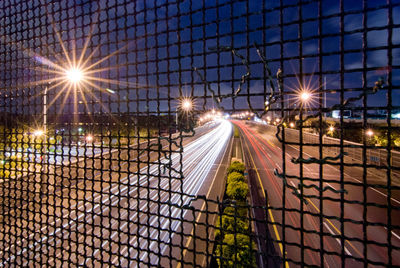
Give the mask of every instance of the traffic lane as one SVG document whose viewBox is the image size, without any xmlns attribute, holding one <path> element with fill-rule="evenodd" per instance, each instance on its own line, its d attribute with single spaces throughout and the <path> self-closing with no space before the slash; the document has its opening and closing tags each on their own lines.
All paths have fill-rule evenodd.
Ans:
<svg viewBox="0 0 400 268">
<path fill-rule="evenodd" d="M 115 204 L 114 205 L 111 205 L 111 207 L 114 207 Z M 143 211 L 145 208 L 142 208 Z M 103 246 L 106 246 L 106 245 L 103 245 Z M 133 256 L 133 257 L 136 257 L 136 256 Z M 94 253 L 95 256 L 96 254 Z M 147 196 L 148 198 L 149 196 Z M 107 221 L 107 219 L 105 219 Z M 106 224 L 106 223 L 103 223 Z M 79 233 L 79 230 L 78 233 Z M 147 223 L 148 224 L 148 222 Z M 142 235 L 143 236 L 143 234 Z M 153 170 L 154 171 L 154 170 Z M 143 198 L 143 197 L 142 197 Z M 143 223 L 144 224 L 144 223 Z M 87 229 L 87 228 L 86 228 Z M 78 242 L 79 242 L 79 241 Z M 145 241 L 146 242 L 146 241 Z M 79 243 L 78 244 L 79 244 Z"/>
<path fill-rule="evenodd" d="M 362 225 L 363 221 L 361 216 L 361 219 L 355 219 L 358 220 L 358 224 L 349 223 L 345 223 L 344 233 L 346 237 L 360 239 L 364 239 L 363 234 Z M 369 249 L 367 255 L 370 260 L 379 262 L 380 261 L 387 259 L 387 254 L 384 247 L 377 246 L 372 244 L 367 248 Z M 385 230 L 381 227 L 368 227 L 369 240 L 372 236 L 372 241 L 380 242 L 387 244 L 387 241 L 382 241 L 382 236 L 380 235 Z M 329 203 L 329 201 L 324 200 L 324 208 L 326 208 L 323 214 L 326 215 L 330 214 L 333 216 L 339 217 L 338 213 L 331 213 L 340 210 L 337 206 L 340 201 L 337 197 L 330 196 L 330 198 L 336 199 L 336 204 L 333 205 L 333 209 L 329 205 L 325 205 L 325 203 Z M 345 214 L 343 219 L 350 220 L 354 220 L 354 213 L 360 211 L 355 209 L 355 205 L 349 205 L 347 204 L 344 208 Z M 363 244 L 353 241 L 352 243 L 348 242 L 355 251 L 362 255 L 358 249 L 363 248 Z M 340 226 L 340 222 L 335 222 L 335 220 L 332 220 L 331 228 L 337 231 L 337 233 L 340 233 L 340 229 L 334 226 Z M 382 196 L 375 191 L 374 192 L 374 197 L 373 202 L 377 203 Z M 312 170 L 318 170 L 319 167 L 317 165 L 311 168 L 308 168 L 307 165 L 304 165 L 305 170 L 307 167 L 308 171 L 309 172 Z M 314 206 L 318 213 L 318 205 L 319 199 L 315 198 L 314 203 L 318 203 Z M 374 210 L 380 210 L 380 214 L 386 215 L 384 209 L 380 209 L 375 207 Z M 357 195 L 358 192 L 353 189 L 346 189 L 347 191 Z M 334 194 L 328 191 L 328 193 L 324 193 L 324 196 Z M 304 191 L 307 192 L 313 192 L 309 189 Z M 375 215 L 376 219 L 380 219 L 380 217 Z M 373 231 L 373 229 L 381 229 L 378 231 Z M 355 187 L 351 185 L 347 188 Z M 315 195 L 317 193 L 307 193 Z M 393 245 L 398 242 L 393 241 Z M 330 187 L 332 184 L 327 183 Z M 330 210 L 330 213 L 325 212 Z M 333 169 L 335 167 L 329 166 Z M 395 234 L 394 233 L 394 237 L 397 238 Z M 344 198 L 347 200 L 347 196 Z M 385 200 L 381 201 L 384 203 Z M 307 172 L 305 176 L 308 174 Z M 373 209 L 369 209 L 370 211 Z"/>
<path fill-rule="evenodd" d="M 49 195 L 50 198 L 55 200 L 50 200 L 46 198 L 40 202 L 33 203 L 34 207 L 26 208 L 26 213 L 29 217 L 28 222 L 23 218 L 17 218 L 22 221 L 17 223 L 16 226 L 23 226 L 19 229 L 24 232 L 24 237 L 28 237 L 28 241 L 36 239 L 37 232 L 33 232 L 32 234 L 28 234 L 27 230 L 37 230 L 39 229 L 41 234 L 46 234 L 47 231 L 50 231 L 55 228 L 49 227 L 49 219 L 60 219 L 59 216 L 63 216 L 61 219 L 68 217 L 70 212 L 74 213 L 74 207 L 70 207 L 74 205 L 74 202 L 78 201 L 90 200 L 90 196 L 98 193 L 106 189 L 113 180 L 120 179 L 119 173 L 112 173 L 112 175 L 107 173 L 97 174 L 97 180 L 94 181 L 90 180 L 85 180 L 77 185 L 75 184 L 79 181 L 75 180 L 75 183 L 69 185 L 69 188 L 64 189 L 63 196 Z M 53 215 L 53 207 L 58 208 L 57 204 L 61 204 L 59 208 L 64 207 L 60 215 Z M 15 245 L 13 239 L 17 239 L 17 236 L 9 236 L 9 245 Z M 193 137 L 191 138 L 185 138 L 182 144 L 186 144 L 197 137 Z M 47 208 L 47 215 L 39 215 L 44 213 L 39 210 L 43 207 Z M 28 210 L 34 210 L 36 214 L 30 215 Z M 33 218 L 37 218 L 40 220 L 36 221 L 29 220 Z M 91 181 L 94 185 L 89 185 Z M 43 224 L 45 228 L 40 228 Z M 80 191 L 83 187 L 84 191 Z M 62 221 L 58 222 L 62 224 Z"/>
<path fill-rule="evenodd" d="M 87 200 L 92 200 L 89 198 L 95 194 L 107 191 L 107 187 L 110 187 L 111 182 L 117 180 L 121 175 L 117 172 L 105 172 L 101 174 L 97 174 L 94 180 L 90 179 L 86 174 L 88 178 L 80 183 L 76 180 L 68 180 L 68 187 L 63 190 L 65 191 L 55 191 L 54 194 L 48 195 L 39 202 L 34 202 L 23 211 L 26 214 L 32 211 L 40 216 L 39 219 L 44 219 L 36 222 L 31 220 L 30 216 L 27 221 L 25 217 L 15 218 L 17 220 L 14 226 L 22 226 L 21 228 L 23 236 L 26 235 L 26 231 L 32 229 L 36 230 L 41 225 L 45 225 L 46 228 L 41 229 L 50 229 L 48 224 L 54 223 L 55 219 L 61 219 L 71 213 L 73 214 L 76 208 L 73 204 L 80 201 Z M 10 226 L 14 225 L 9 222 L 6 226 Z M 18 239 L 17 235 L 10 238 Z M 11 240 L 9 244 L 13 244 L 12 239 L 8 239 Z M 60 211 L 62 207 L 64 211 Z M 85 189 L 82 191 L 79 189 Z M 53 214 L 53 208 L 55 209 Z"/>
<path fill-rule="evenodd" d="M 213 141 L 206 138 L 207 147 L 207 155 L 213 156 L 208 162 L 201 156 L 201 160 L 192 162 L 192 167 L 187 166 L 192 173 L 196 174 L 203 173 L 203 175 L 199 175 L 193 176 L 194 180 L 199 187 L 194 191 L 189 192 L 185 188 L 184 193 L 192 193 L 186 200 L 184 204 L 190 204 L 194 209 L 186 209 L 187 211 L 183 217 L 184 220 L 180 226 L 179 233 L 173 233 L 170 241 L 173 245 L 171 250 L 164 249 L 160 264 L 164 266 L 171 263 L 170 257 L 187 260 L 190 260 L 198 265 L 202 266 L 206 261 L 207 254 L 212 254 L 212 244 L 208 242 L 209 236 L 214 231 L 209 227 L 203 225 L 205 220 L 212 227 L 215 223 L 216 214 L 209 213 L 216 213 L 218 208 L 216 203 L 211 201 L 206 201 L 202 198 L 197 199 L 193 196 L 203 196 L 210 200 L 216 200 L 223 195 L 223 187 L 225 172 L 229 162 L 230 150 L 232 143 L 232 125 L 225 121 L 225 128 L 221 131 L 226 138 L 214 144 L 208 144 Z M 186 178 L 184 181 L 184 188 L 193 182 Z M 191 249 L 195 245 L 197 250 L 196 254 L 186 249 Z M 173 261 L 173 267 L 181 263 Z M 199 153 L 196 149 L 193 153 L 197 154 Z M 203 177 L 203 181 L 197 181 Z"/>
<path fill-rule="evenodd" d="M 213 245 L 210 241 L 214 239 L 215 226 L 217 217 L 218 205 L 215 201 L 222 200 L 225 187 L 225 180 L 226 170 L 229 165 L 232 149 L 233 140 L 232 138 L 225 150 L 224 154 L 218 159 L 216 163 L 212 165 L 211 170 L 203 186 L 197 195 L 206 197 L 206 200 L 200 198 L 191 203 L 194 209 L 192 213 L 188 213 L 182 228 L 184 235 L 184 239 L 181 241 L 184 246 L 183 256 L 183 260 L 191 265 L 205 267 L 210 265 L 209 261 L 210 261 L 209 257 L 212 253 Z M 177 256 L 181 253 L 182 249 L 174 248 L 173 251 L 172 256 Z M 179 267 L 181 266 L 180 262 L 174 262 L 170 263 L 175 267 Z M 162 261 L 162 266 L 167 266 L 169 260 Z"/>
<path fill-rule="evenodd" d="M 283 213 L 286 219 L 285 222 L 285 237 L 282 237 L 282 232 L 280 227 L 281 238 L 285 240 L 286 243 L 295 243 L 295 245 L 286 245 L 286 252 L 288 257 L 295 261 L 302 261 L 301 256 L 301 247 L 300 249 L 301 241 L 301 234 L 297 231 L 293 233 L 293 228 L 300 228 L 301 214 L 299 214 L 300 208 L 300 201 L 296 196 L 294 199 L 290 192 L 283 192 L 283 188 L 273 191 L 270 190 L 274 187 L 267 184 L 269 198 L 271 205 L 276 207 L 279 211 L 274 211 L 274 217 L 276 222 L 282 223 L 282 213 L 281 208 L 284 207 L 288 210 Z M 303 237 L 304 245 L 315 249 L 316 250 L 309 249 L 305 249 L 304 253 L 305 261 L 310 264 L 320 265 L 320 259 L 316 252 L 319 248 L 318 245 L 320 238 L 313 233 L 319 230 L 319 225 L 311 219 L 309 215 L 306 214 L 303 218 L 303 229 L 309 232 Z M 265 171 L 270 171 L 265 176 L 261 175 L 262 178 L 272 178 L 271 182 L 277 179 L 272 174 L 273 168 L 257 168 L 262 173 Z M 324 258 L 325 264 L 331 263 L 335 263 L 335 260 L 329 260 L 330 256 Z M 334 250 L 329 241 L 324 241 L 328 246 L 330 251 Z M 273 199 L 278 200 L 275 205 L 272 201 Z M 284 205 L 280 204 L 281 200 L 285 200 Z M 307 212 L 307 207 L 303 207 L 303 211 Z M 288 230 L 292 231 L 292 234 L 288 234 Z M 294 208 L 297 211 L 289 211 Z M 323 240 L 329 240 L 325 236 Z M 263 180 L 264 185 L 266 185 L 265 180 Z M 282 183 L 278 185 L 282 188 Z M 255 164 L 260 166 L 263 164 Z M 285 193 L 285 197 L 283 197 L 283 193 Z M 309 261 L 306 261 L 308 257 Z"/>
<path fill-rule="evenodd" d="M 281 267 L 282 265 L 281 256 L 280 252 L 276 249 L 274 244 L 273 239 L 275 239 L 274 234 L 270 232 L 266 226 L 266 222 L 269 216 L 266 210 L 266 202 L 265 198 L 264 189 L 259 185 L 258 178 L 259 174 L 253 162 L 250 158 L 248 150 L 244 150 L 245 160 L 248 173 L 248 181 L 251 199 L 252 202 L 251 205 L 255 206 L 252 208 L 255 228 L 254 231 L 256 235 L 256 241 L 258 244 L 258 251 L 262 253 L 257 256 L 257 260 L 261 268 L 268 267 Z"/>
<path fill-rule="evenodd" d="M 97 156 L 89 157 L 82 161 L 68 167 L 54 169 L 50 169 L 48 174 L 36 174 L 45 180 L 41 188 L 44 200 L 49 196 L 55 196 L 54 192 L 57 192 L 66 188 L 77 188 L 76 183 L 81 181 L 80 185 L 94 181 L 100 183 L 113 181 L 107 178 L 118 178 L 118 174 L 122 174 L 122 176 L 133 173 L 147 165 L 147 162 L 152 163 L 156 163 L 157 156 L 154 151 L 146 152 L 140 155 L 140 162 L 138 161 L 137 154 L 138 150 L 132 147 L 128 158 L 128 150 L 122 150 L 122 153 L 114 151 L 106 154 L 101 157 Z M 21 183 L 21 187 L 17 188 L 16 192 L 34 193 L 36 184 L 33 179 L 25 177 Z M 189 143 L 211 129 L 208 128 L 198 130 L 197 136 L 184 138 L 183 145 Z M 11 211 L 11 215 L 7 219 L 7 224 L 12 225 L 12 220 L 20 216 L 17 212 L 22 211 L 18 209 Z M 169 150 L 169 144 L 164 144 L 163 149 Z M 109 176 L 109 173 L 118 173 L 117 175 Z M 20 199 L 28 203 L 29 199 Z M 140 150 L 145 149 L 142 143 Z M 176 151 L 176 149 L 173 144 L 171 148 Z M 34 203 L 36 200 L 29 200 Z"/>
<path fill-rule="evenodd" d="M 345 199 L 350 202 L 357 202 L 362 205 L 364 201 L 364 196 L 359 194 L 359 193 L 364 191 L 364 184 L 360 185 L 361 181 L 348 174 L 354 169 L 351 167 L 344 167 L 344 181 Z M 330 188 L 337 192 L 341 188 L 340 171 L 336 166 L 330 165 L 323 165 L 323 173 L 324 183 L 323 188 Z M 382 206 L 387 206 L 388 203 L 387 196 L 373 188 L 369 187 L 365 189 L 367 191 L 365 201 L 369 204 L 375 203 Z M 319 170 L 320 166 L 317 164 L 304 164 L 303 166 L 306 176 L 314 178 L 315 180 L 319 180 Z M 375 215 L 377 210 L 382 214 L 378 217 L 374 217 L 367 220 L 372 220 L 375 218 L 376 223 L 387 224 L 386 218 L 387 214 L 387 208 L 371 207 L 370 212 L 374 212 Z M 392 212 L 392 224 L 398 226 L 399 222 L 398 212 L 399 213 L 398 204 L 400 204 L 398 200 L 391 198 Z M 288 160 L 294 157 L 298 157 L 298 149 L 292 146 L 288 146 L 286 152 L 286 165 L 294 165 Z M 283 151 L 278 147 L 273 147 L 266 143 L 274 154 L 281 155 Z M 337 194 L 339 194 L 329 190 L 323 191 L 331 197 L 329 198 L 338 199 Z M 316 187 L 319 187 L 319 182 L 307 181 Z M 304 152 L 304 157 L 312 157 L 312 155 Z M 357 182 L 351 181 L 353 180 L 357 180 Z M 348 214 L 353 216 L 353 213 Z M 317 193 L 313 193 L 315 194 L 320 195 Z"/>
<path fill-rule="evenodd" d="M 332 229 L 338 231 L 339 234 L 340 232 L 334 225 L 330 220 L 327 219 L 323 220 L 328 222 L 323 222 L 324 225 L 328 231 L 332 232 Z M 352 245 L 352 244 L 347 241 L 345 241 L 348 245 L 349 243 L 351 247 L 348 247 L 351 249 L 346 249 L 346 245 L 344 249 L 346 255 L 347 254 L 351 254 L 350 252 L 352 251 L 351 248 L 354 248 L 354 251 L 359 252 L 359 250 L 353 246 Z M 309 203 L 311 203 L 313 208 L 316 209 L 316 212 L 313 213 L 319 213 L 318 207 L 312 202 Z M 289 182 L 291 181 L 287 179 L 288 184 L 289 183 L 293 183 L 294 182 Z M 338 241 L 338 242 L 340 246 L 341 241 Z M 269 160 L 269 162 L 274 162 L 271 160 Z M 317 214 L 317 218 L 319 218 L 318 216 Z M 341 249 L 340 251 L 337 252 L 341 252 Z M 292 185 L 295 186 L 294 184 Z M 296 187 L 292 187 L 294 188 Z M 310 201 L 309 199 L 308 201 Z"/>
<path fill-rule="evenodd" d="M 364 233 L 366 233 L 369 240 L 381 243 L 381 246 L 374 245 L 371 241 L 369 248 L 374 249 L 367 252 L 369 259 L 377 262 L 389 258 L 385 248 L 388 243 L 387 230 L 381 226 L 370 226 L 364 227 L 363 223 L 395 226 L 399 226 L 400 217 L 396 199 L 391 199 L 391 203 L 393 208 L 391 212 L 391 223 L 388 222 L 388 214 L 387 205 L 388 201 L 387 196 L 370 187 L 364 189 L 364 185 L 359 185 L 347 184 L 355 177 L 350 175 L 353 169 L 350 167 L 345 167 L 344 172 L 344 188 L 346 192 L 343 199 L 350 202 L 343 206 L 344 210 L 343 219 L 349 221 L 356 221 L 356 223 L 349 222 L 345 224 L 344 233 L 346 237 L 361 240 L 365 240 Z M 340 217 L 338 212 L 343 208 L 340 207 L 341 195 L 328 190 L 324 192 L 323 198 L 327 197 L 333 200 L 325 200 L 323 213 L 325 216 Z M 324 182 L 323 188 L 330 187 L 337 191 L 341 189 L 340 176 L 340 171 L 335 166 L 329 165 L 324 165 L 323 178 L 325 179 L 329 178 L 329 182 Z M 319 172 L 314 172 L 319 170 L 319 165 L 315 164 L 303 166 L 306 171 L 305 176 L 319 178 Z M 391 244 L 398 247 L 400 246 L 400 236 L 395 232 L 398 227 L 392 230 Z M 316 197 L 311 198 L 317 205 L 319 202 L 319 193 L 306 188 L 305 192 Z M 297 149 L 289 145 L 288 151 L 290 156 L 297 152 L 290 149 Z M 362 242 L 353 241 L 353 244 L 358 244 L 357 248 L 363 248 Z M 340 221 L 332 220 L 340 231 Z M 319 188 L 320 185 L 314 181 L 307 184 L 311 184 Z M 359 194 L 366 190 L 365 197 L 366 196 L 365 205 L 363 204 L 364 200 L 364 195 Z M 398 249 L 394 249 L 394 255 L 398 255 Z M 385 207 L 377 207 L 373 204 L 378 204 Z M 304 153 L 308 158 L 313 156 L 305 153 Z M 365 217 L 364 214 L 364 207 L 368 207 L 365 211 Z M 350 203 L 358 202 L 358 204 L 352 204 Z M 350 225 L 351 228 L 345 227 Z M 367 220 L 365 222 L 364 216 Z"/>
<path fill-rule="evenodd" d="M 368 187 L 368 191 L 371 190 L 387 198 L 388 192 L 388 183 L 382 183 L 382 177 L 372 172 L 375 170 L 371 167 L 366 170 L 367 174 L 366 181 L 367 179 L 368 184 L 375 185 Z M 252 128 L 265 138 L 269 143 L 281 148 L 282 144 L 277 140 L 276 135 L 275 137 L 276 132 L 268 130 L 264 125 L 245 124 Z M 344 167 L 344 177 L 351 179 L 346 181 L 357 183 L 364 184 L 363 179 L 363 174 L 364 170 L 360 167 Z M 319 156 L 319 148 L 314 146 L 303 146 L 303 151 L 306 157 L 310 156 L 318 158 Z M 392 203 L 397 206 L 400 205 L 400 189 L 391 189 L 390 192 Z M 292 155 L 298 155 L 299 148 L 295 145 L 285 145 L 286 150 L 297 150 L 297 152 L 290 153 Z M 350 157 L 344 156 L 344 163 L 351 163 L 353 162 Z M 351 171 L 351 176 L 348 174 L 347 169 Z M 336 166 L 330 166 L 333 168 L 339 168 Z M 387 177 L 386 173 L 382 176 Z M 332 156 L 330 152 L 328 156 Z"/>
<path fill-rule="evenodd" d="M 177 204 L 180 200 L 182 204 L 188 204 L 192 198 L 191 196 L 199 194 L 199 190 L 205 185 L 204 179 L 206 179 L 212 165 L 216 160 L 220 154 L 220 150 L 226 146 L 226 143 L 222 140 L 218 138 L 216 140 L 215 136 L 221 135 L 221 129 L 219 134 L 215 133 L 210 137 L 204 137 L 203 145 L 197 146 L 189 153 L 189 147 L 194 144 L 191 144 L 185 148 L 183 158 L 183 166 L 185 177 L 182 192 L 183 192 L 189 195 L 174 194 L 173 197 Z M 180 255 L 174 255 L 174 246 L 169 246 L 169 242 L 176 246 L 176 243 L 182 245 L 183 241 L 180 235 L 176 240 L 175 234 L 182 231 L 182 221 L 190 212 L 186 209 L 173 207 L 171 215 L 175 216 L 164 225 L 164 229 L 168 226 L 168 230 L 173 234 L 164 232 L 164 235 L 161 235 L 161 242 L 165 242 L 165 246 L 162 249 L 161 253 L 150 249 L 152 245 L 159 245 L 159 243 L 151 242 L 147 251 L 134 257 L 134 258 L 138 257 L 142 261 L 147 259 L 148 262 L 155 265 L 161 263 L 159 258 L 161 255 L 161 261 L 170 261 L 163 256 L 165 255 L 170 256 L 175 258 Z M 194 156 L 193 162 L 187 162 L 188 158 Z M 230 137 L 231 129 L 230 125 L 230 130 L 225 138 Z M 226 136 L 226 130 L 222 129 L 222 133 Z M 179 250 L 183 250 L 181 246 Z M 200 150 L 202 146 L 204 149 Z"/>
<path fill-rule="evenodd" d="M 55 187 L 59 190 L 63 187 L 69 187 L 69 183 L 72 179 L 81 180 L 85 179 L 87 174 L 93 172 L 97 174 L 101 172 L 109 171 L 130 172 L 134 172 L 137 164 L 137 160 L 138 151 L 143 157 L 153 158 L 149 155 L 157 151 L 160 146 L 167 146 L 168 150 L 175 151 L 181 150 L 174 143 L 181 144 L 181 138 L 176 136 L 176 134 L 159 139 L 151 139 L 146 142 L 142 142 L 138 139 L 131 139 L 139 143 L 128 148 L 113 149 L 112 147 L 103 147 L 107 151 L 96 155 L 88 156 L 72 161 L 70 156 L 63 156 L 63 161 L 69 161 L 70 165 L 48 165 L 48 171 L 43 169 L 46 175 L 38 171 L 28 172 L 28 175 L 16 180 L 8 181 L 0 183 L 0 191 L 3 205 L 4 202 L 8 206 L 0 206 L 0 221 L 10 213 L 14 213 L 14 209 L 25 205 L 29 202 L 34 202 L 35 192 L 39 189 L 45 195 Z M 182 138 L 183 145 L 194 138 L 202 135 L 212 129 L 215 125 L 210 124 L 196 129 L 193 137 L 186 133 L 182 133 L 185 137 Z M 118 166 L 122 162 L 128 162 L 122 166 Z M 6 222 L 15 216 L 10 215 Z M 59 181 L 63 181 L 66 185 L 61 185 Z M 63 175 L 69 179 L 63 180 Z M 152 150 L 146 150 L 149 146 Z M 93 146 L 88 146 L 89 149 Z"/>
<path fill-rule="evenodd" d="M 285 232 L 282 232 L 283 227 L 277 226 L 280 236 L 285 242 L 285 247 L 282 251 L 286 251 L 287 257 L 292 260 L 297 262 L 301 262 L 305 261 L 308 264 L 320 265 L 320 258 L 314 249 L 319 250 L 320 238 L 315 232 L 320 227 L 307 215 L 301 216 L 298 211 L 299 210 L 301 205 L 297 197 L 295 197 L 282 189 L 283 185 L 281 181 L 280 183 L 272 173 L 274 168 L 269 165 L 273 162 L 271 161 L 264 161 L 264 157 L 261 155 L 260 148 L 257 148 L 256 141 L 253 142 L 252 146 L 248 146 L 250 154 L 258 157 L 253 157 L 258 170 L 261 176 L 263 185 L 268 192 L 269 201 L 271 206 L 279 209 L 284 206 L 287 210 L 283 212 L 280 210 L 273 210 L 273 214 L 276 222 L 284 224 L 285 228 Z M 293 228 L 301 228 L 301 220 L 303 223 L 302 229 L 309 231 L 303 238 L 299 231 Z M 322 261 L 333 264 L 338 260 L 329 260 L 330 256 L 329 256 Z M 251 136 L 246 135 L 246 142 L 251 143 Z M 332 249 L 330 240 L 324 237 L 325 241 L 330 247 Z M 303 240 L 304 255 L 300 246 L 302 244 L 300 240 Z M 287 211 L 291 209 L 296 209 L 297 211 Z M 282 204 L 282 200 L 284 200 L 285 204 Z M 290 243 L 294 243 L 294 245 L 290 245 Z M 305 259 L 301 259 L 303 255 Z M 285 219 L 283 223 L 283 218 Z"/>
</svg>

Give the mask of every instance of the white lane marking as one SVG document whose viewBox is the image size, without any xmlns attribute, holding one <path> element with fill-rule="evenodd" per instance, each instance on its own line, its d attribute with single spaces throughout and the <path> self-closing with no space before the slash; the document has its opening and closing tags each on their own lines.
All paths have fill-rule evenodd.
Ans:
<svg viewBox="0 0 400 268">
<path fill-rule="evenodd" d="M 278 170 L 282 171 L 282 169 L 278 163 L 276 163 L 276 166 L 280 169 Z"/>
<path fill-rule="evenodd" d="M 336 235 L 330 228 L 326 222 L 323 222 L 324 225 L 332 235 Z M 351 256 L 352 256 L 352 255 L 348 249 L 347 249 L 345 245 L 344 249 L 347 254 Z M 336 240 L 339 244 L 341 247 L 341 242 L 339 238 L 336 238 Z"/>
<path fill-rule="evenodd" d="M 388 197 L 387 195 L 372 187 L 367 187 L 381 194 L 382 195 L 386 196 L 384 197 Z M 400 204 L 400 200 L 399 202 L 397 199 L 391 197 L 391 200 L 399 204 Z M 356 180 L 361 183 L 362 183 L 362 182 L 356 179 L 354 180 Z"/>
<path fill-rule="evenodd" d="M 330 187 L 337 191 L 339 191 L 337 189 L 330 184 L 326 182 L 324 183 L 326 184 Z"/>
<path fill-rule="evenodd" d="M 324 174 L 323 177 L 331 177 L 336 178 L 339 176 L 335 175 L 329 174 Z M 309 175 L 318 176 L 320 175 L 320 172 L 310 172 Z"/>
<path fill-rule="evenodd" d="M 306 172 L 311 172 L 311 169 L 306 166 L 308 165 L 303 165 L 303 167 L 308 171 Z"/>
<path fill-rule="evenodd" d="M 396 238 L 400 240 L 400 236 L 398 235 L 393 231 L 390 232 L 396 237 Z M 383 227 L 386 229 L 387 231 L 387 227 Z"/>
<path fill-rule="evenodd" d="M 362 183 L 361 181 L 348 174 L 345 172 L 343 172 L 343 174 L 360 183 Z M 369 188 L 386 197 L 388 197 L 387 195 L 374 188 L 369 186 L 368 188 Z M 400 204 L 400 201 L 399 201 L 396 199 L 392 197 L 391 196 L 391 200 L 399 204 Z M 287 145 L 293 148 L 294 149 L 299 151 L 300 150 L 291 145 Z M 302 152 L 305 154 L 311 157 L 312 157 L 311 155 L 305 152 Z M 334 169 L 338 169 L 332 166 L 328 166 L 331 167 Z"/>
</svg>

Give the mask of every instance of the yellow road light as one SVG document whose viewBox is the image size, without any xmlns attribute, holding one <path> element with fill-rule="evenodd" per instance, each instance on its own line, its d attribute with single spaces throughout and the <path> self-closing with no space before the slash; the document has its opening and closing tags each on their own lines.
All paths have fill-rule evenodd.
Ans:
<svg viewBox="0 0 400 268">
<path fill-rule="evenodd" d="M 44 131 L 39 129 L 40 130 L 35 130 L 33 133 L 34 136 L 42 136 L 44 133 Z"/>
<path fill-rule="evenodd" d="M 87 135 L 86 138 L 87 143 L 88 142 L 92 142 L 93 140 L 93 136 L 91 135 Z"/>
</svg>

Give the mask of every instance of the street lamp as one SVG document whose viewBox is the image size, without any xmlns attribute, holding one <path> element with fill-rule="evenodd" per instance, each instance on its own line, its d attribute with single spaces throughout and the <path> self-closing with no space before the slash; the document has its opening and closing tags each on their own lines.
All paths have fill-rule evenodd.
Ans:
<svg viewBox="0 0 400 268">
<path fill-rule="evenodd" d="M 66 81 L 76 86 L 77 85 L 84 79 L 84 72 L 78 68 L 74 67 L 66 70 L 64 76 Z M 48 87 L 51 83 L 50 81 L 46 86 L 44 90 L 43 99 L 43 130 L 37 130 L 35 136 L 40 136 L 47 133 L 47 101 L 48 95 L 47 97 L 48 91 Z M 47 147 L 45 142 L 44 148 L 44 152 L 46 152 Z"/>
<path fill-rule="evenodd" d="M 187 112 L 188 112 L 192 109 L 192 105 L 193 105 L 191 100 L 187 99 L 183 100 L 183 101 L 181 105 L 182 107 L 181 106 L 182 110 L 183 110 Z"/>
<path fill-rule="evenodd" d="M 366 135 L 370 137 L 372 137 L 374 134 L 374 132 L 370 129 L 369 128 L 366 132 Z"/>
<path fill-rule="evenodd" d="M 83 73 L 80 69 L 76 68 L 72 68 L 68 70 L 67 69 L 65 74 L 68 81 L 70 81 L 70 83 L 76 84 L 80 82 L 83 78 Z"/>
<path fill-rule="evenodd" d="M 66 80 L 67 81 L 72 84 L 76 85 L 81 82 L 84 78 L 84 72 L 78 68 L 74 67 L 66 70 L 64 75 Z M 47 84 L 44 90 L 43 101 L 43 132 L 47 134 L 47 103 L 48 85 L 52 83 L 51 82 Z"/>
<path fill-rule="evenodd" d="M 307 91 L 303 91 L 301 92 L 300 93 L 300 99 L 303 103 L 307 103 L 310 99 L 311 97 L 311 93 Z"/>
<path fill-rule="evenodd" d="M 44 133 L 44 131 L 39 129 L 37 131 L 36 129 L 33 133 L 33 135 L 38 137 L 43 135 Z"/>
<path fill-rule="evenodd" d="M 86 140 L 89 144 L 90 143 L 93 141 L 93 136 L 89 134 L 89 135 L 86 136 Z"/>
<path fill-rule="evenodd" d="M 180 102 L 176 109 L 176 125 L 178 128 L 178 118 L 179 110 L 184 112 L 185 113 L 190 113 L 193 108 L 193 100 L 191 98 L 185 97 L 181 99 L 180 98 Z"/>
</svg>

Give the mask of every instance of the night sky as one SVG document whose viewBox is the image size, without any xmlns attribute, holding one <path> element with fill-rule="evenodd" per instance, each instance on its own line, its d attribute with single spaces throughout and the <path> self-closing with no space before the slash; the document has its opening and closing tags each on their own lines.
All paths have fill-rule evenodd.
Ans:
<svg viewBox="0 0 400 268">
<path fill-rule="evenodd" d="M 0 108 L 12 112 L 27 114 L 40 114 L 42 110 L 42 99 L 40 95 L 45 85 L 27 85 L 32 82 L 50 78 L 55 75 L 36 68 L 41 67 L 50 68 L 46 63 L 46 58 L 62 65 L 65 58 L 55 32 L 59 33 L 69 53 L 76 47 L 78 57 L 89 39 L 85 58 L 95 51 L 89 62 L 94 62 L 120 49 L 120 51 L 95 67 L 107 69 L 96 73 L 96 77 L 118 81 L 120 83 L 96 82 L 99 88 L 110 89 L 117 93 L 111 94 L 93 87 L 86 88 L 87 109 L 83 103 L 78 104 L 80 112 L 129 112 L 133 114 L 140 112 L 164 113 L 175 110 L 179 94 L 196 97 L 196 110 L 202 110 L 218 106 L 212 101 L 210 87 L 220 95 L 232 95 L 238 87 L 246 68 L 241 59 L 223 48 L 230 47 L 245 58 L 250 69 L 250 75 L 233 103 L 230 96 L 223 99 L 221 106 L 228 111 L 248 108 L 247 99 L 255 109 L 263 109 L 264 93 L 270 90 L 262 62 L 256 51 L 255 44 L 262 48 L 273 74 L 281 67 L 284 75 L 284 89 L 288 94 L 299 86 L 301 68 L 303 75 L 303 83 L 318 91 L 323 86 L 319 84 L 319 78 L 326 79 L 326 91 L 345 91 L 344 98 L 359 95 L 363 87 L 363 69 L 365 73 L 367 87 L 372 87 L 377 79 L 382 76 L 387 81 L 389 71 L 392 75 L 392 105 L 400 105 L 399 85 L 400 45 L 400 1 L 391 1 L 391 8 L 383 1 L 366 1 L 365 20 L 363 14 L 363 1 L 343 1 L 343 34 L 341 30 L 340 0 L 304 1 L 300 9 L 297 1 L 218 1 L 135 1 L 64 1 L 6 1 L 0 3 L 1 40 L 0 57 L 2 67 Z M 73 98 L 68 97 L 64 109 L 59 110 L 64 99 L 62 93 L 48 113 L 73 113 Z M 368 106 L 387 106 L 387 90 L 383 89 L 372 96 L 368 95 Z M 392 49 L 388 50 L 388 16 L 390 10 L 393 18 Z M 339 93 L 329 93 L 326 98 L 329 106 L 340 102 Z M 48 93 L 50 101 L 55 98 L 60 89 L 56 87 Z M 204 83 L 194 68 L 197 68 L 208 84 Z M 281 11 L 283 26 L 279 24 Z M 320 5 L 322 18 L 318 19 Z M 392 64 L 388 66 L 390 52 Z M 300 14 L 304 22 L 299 24 Z M 318 65 L 322 59 L 322 70 Z M 318 34 L 319 26 L 323 32 Z"/>
</svg>

